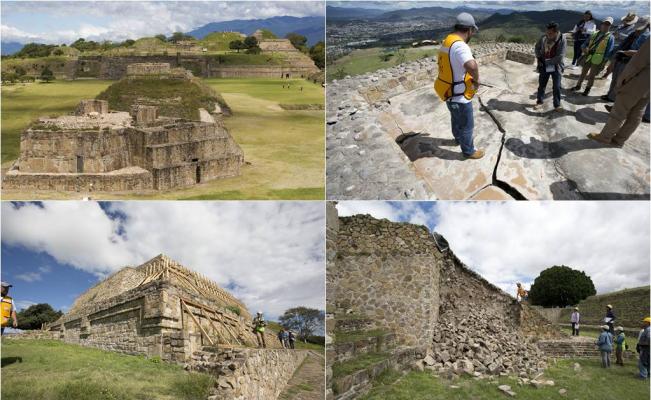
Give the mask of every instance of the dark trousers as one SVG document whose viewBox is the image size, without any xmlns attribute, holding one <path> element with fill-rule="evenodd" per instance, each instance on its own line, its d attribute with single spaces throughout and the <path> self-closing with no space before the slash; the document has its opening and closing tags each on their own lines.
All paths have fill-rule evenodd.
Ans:
<svg viewBox="0 0 651 400">
<path fill-rule="evenodd" d="M 577 62 L 581 56 L 582 52 L 581 48 L 583 44 L 585 41 L 585 39 L 575 39 L 574 42 L 574 54 L 572 62 L 572 65 L 577 65 Z"/>
<path fill-rule="evenodd" d="M 544 98 L 546 87 L 551 75 L 553 87 L 553 105 L 555 108 L 560 106 L 561 98 L 561 75 L 560 71 L 548 72 L 543 71 L 539 75 L 539 83 L 537 95 L 537 103 L 542 104 Z"/>
<path fill-rule="evenodd" d="M 616 347 L 616 352 L 615 350 L 616 356 L 616 364 L 619 365 L 623 366 L 624 364 L 622 355 L 623 351 L 623 348 L 621 347 Z"/>
<path fill-rule="evenodd" d="M 575 336 L 579 336 L 579 328 L 577 327 L 577 323 L 571 323 L 572 327 L 572 335 Z"/>
</svg>

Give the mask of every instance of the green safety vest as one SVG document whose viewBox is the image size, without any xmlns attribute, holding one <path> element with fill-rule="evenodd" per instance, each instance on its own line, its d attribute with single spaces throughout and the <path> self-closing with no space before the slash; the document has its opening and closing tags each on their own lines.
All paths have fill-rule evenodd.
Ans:
<svg viewBox="0 0 651 400">
<path fill-rule="evenodd" d="M 603 35 L 601 40 L 595 45 L 601 32 L 598 31 L 592 34 L 588 46 L 588 53 L 586 56 L 586 63 L 590 63 L 594 65 L 598 65 L 603 62 L 610 35 L 610 32 Z"/>
</svg>

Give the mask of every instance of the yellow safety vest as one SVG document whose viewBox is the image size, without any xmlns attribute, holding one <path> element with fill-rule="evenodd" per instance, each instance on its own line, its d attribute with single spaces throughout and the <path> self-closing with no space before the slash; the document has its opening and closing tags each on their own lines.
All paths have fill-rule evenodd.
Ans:
<svg viewBox="0 0 651 400">
<path fill-rule="evenodd" d="M 588 48 L 589 52 L 586 56 L 586 63 L 590 63 L 594 65 L 599 65 L 604 61 L 604 57 L 609 40 L 610 36 L 610 32 L 603 34 L 603 38 L 601 40 L 595 48 L 595 43 L 598 37 L 600 32 L 598 31 L 591 36 L 587 50 Z"/>
<path fill-rule="evenodd" d="M 450 50 L 453 44 L 464 40 L 456 34 L 449 34 L 443 42 L 438 52 L 438 76 L 434 84 L 435 91 L 442 101 L 446 101 L 456 95 L 462 95 L 469 100 L 473 98 L 476 92 L 472 84 L 472 76 L 465 71 L 463 81 L 454 81 L 454 75 L 450 57 Z M 454 85 L 463 83 L 466 85 L 463 93 L 453 93 Z"/>
<path fill-rule="evenodd" d="M 3 297 L 2 296 L 1 309 L 2 318 L 1 325 L 3 327 L 5 327 L 9 325 L 9 321 L 11 317 L 11 311 L 13 306 L 13 302 L 11 297 L 7 296 Z"/>
</svg>

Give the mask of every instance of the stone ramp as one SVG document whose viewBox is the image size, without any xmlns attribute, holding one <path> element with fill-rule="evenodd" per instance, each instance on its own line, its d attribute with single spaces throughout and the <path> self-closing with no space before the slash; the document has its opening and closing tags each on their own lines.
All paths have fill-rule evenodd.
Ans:
<svg viewBox="0 0 651 400">
<path fill-rule="evenodd" d="M 325 361 L 323 356 L 311 351 L 307 355 L 303 362 L 292 377 L 287 383 L 287 385 L 278 398 L 280 400 L 321 400 L 325 399 L 325 384 L 324 380 L 325 372 Z"/>
</svg>

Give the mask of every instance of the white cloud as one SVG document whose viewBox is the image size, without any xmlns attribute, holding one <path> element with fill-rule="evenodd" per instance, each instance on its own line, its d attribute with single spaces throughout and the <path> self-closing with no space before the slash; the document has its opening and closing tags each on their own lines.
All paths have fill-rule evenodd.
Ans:
<svg viewBox="0 0 651 400">
<path fill-rule="evenodd" d="M 160 33 L 168 35 L 176 31 L 186 32 L 209 23 L 239 19 L 262 19 L 277 16 L 292 16 L 299 17 L 324 15 L 324 6 L 322 1 L 271 1 L 261 2 L 239 1 L 190 1 L 168 2 L 114 1 L 108 2 L 47 1 L 43 2 L 2 2 L 2 14 L 7 26 L 3 26 L 2 35 L 4 41 L 17 41 L 22 43 L 36 41 L 53 44 L 60 43 L 69 43 L 81 37 L 91 40 L 110 40 L 117 41 L 155 35 Z M 16 26 L 19 22 L 11 17 L 21 13 L 45 14 L 52 17 L 53 23 L 48 26 L 31 26 L 20 29 Z M 97 20 L 93 25 L 83 21 L 90 18 Z M 71 22 L 70 18 L 78 20 L 76 24 Z M 37 29 L 49 29 L 46 31 L 37 31 Z"/>
<path fill-rule="evenodd" d="M 41 281 L 43 276 L 51 271 L 51 267 L 47 266 L 40 266 L 37 271 L 26 272 L 19 274 L 15 276 L 17 279 L 22 280 L 29 283 L 36 281 Z"/>
<path fill-rule="evenodd" d="M 337 207 L 341 216 L 359 213 L 368 213 L 376 217 L 399 221 L 427 220 L 436 222 L 435 230 L 445 236 L 454 252 L 461 260 L 488 280 L 509 293 L 514 293 L 515 282 L 520 281 L 528 287 L 543 269 L 556 265 L 566 265 L 586 272 L 592 279 L 599 293 L 649 284 L 650 247 L 649 220 L 649 207 L 647 202 L 510 202 L 506 203 L 488 202 L 438 202 L 435 210 L 424 216 L 419 202 L 408 202 L 408 207 L 385 202 L 338 202 Z"/>
<path fill-rule="evenodd" d="M 126 265 L 138 265 L 160 253 L 164 253 L 186 266 L 211 278 L 223 287 L 230 285 L 234 286 L 233 293 L 252 309 L 262 309 L 271 315 L 278 315 L 291 306 L 302 305 L 322 309 L 324 304 L 324 206 L 317 202 L 115 202 L 108 207 L 108 212 L 122 217 L 111 220 L 96 202 L 44 202 L 42 208 L 32 203 L 17 207 L 9 203 L 3 203 L 2 241 L 7 245 L 19 245 L 34 251 L 46 252 L 60 262 L 102 277 Z"/>
<path fill-rule="evenodd" d="M 30 307 L 30 306 L 35 305 L 38 303 L 28 300 L 14 300 L 14 305 L 16 309 L 16 311 L 20 311 Z"/>
</svg>

